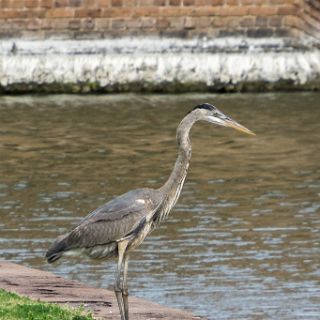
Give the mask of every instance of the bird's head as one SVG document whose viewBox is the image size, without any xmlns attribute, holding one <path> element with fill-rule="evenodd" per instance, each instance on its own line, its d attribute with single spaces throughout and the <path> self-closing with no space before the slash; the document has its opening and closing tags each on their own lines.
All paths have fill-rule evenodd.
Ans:
<svg viewBox="0 0 320 320">
<path fill-rule="evenodd" d="M 215 124 L 222 126 L 230 127 L 237 130 L 247 134 L 254 135 L 255 135 L 252 131 L 248 129 L 229 117 L 224 114 L 214 106 L 208 103 L 204 103 L 196 106 L 189 112 L 195 114 L 197 118 L 197 120 L 203 120 Z"/>
</svg>

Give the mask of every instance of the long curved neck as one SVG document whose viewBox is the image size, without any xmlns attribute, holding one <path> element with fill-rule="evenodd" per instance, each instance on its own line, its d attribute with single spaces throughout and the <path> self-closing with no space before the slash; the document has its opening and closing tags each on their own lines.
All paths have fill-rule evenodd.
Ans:
<svg viewBox="0 0 320 320">
<path fill-rule="evenodd" d="M 194 118 L 187 115 L 181 122 L 177 129 L 177 135 L 176 135 L 178 147 L 179 147 L 178 154 L 175 164 L 171 173 L 168 179 L 163 187 L 168 193 L 168 191 L 177 189 L 182 180 L 182 183 L 186 176 L 192 151 L 189 135 L 190 130 L 192 126 L 196 121 Z"/>
<path fill-rule="evenodd" d="M 174 206 L 178 199 L 185 179 L 186 177 L 190 159 L 191 159 L 191 145 L 189 135 L 190 130 L 193 125 L 197 120 L 191 112 L 183 119 L 178 127 L 177 132 L 177 141 L 179 149 L 178 152 L 178 156 L 173 169 L 168 179 L 164 185 L 160 189 L 163 195 L 163 201 L 160 215 L 159 220 L 163 220 L 168 214 L 171 208 Z"/>
</svg>

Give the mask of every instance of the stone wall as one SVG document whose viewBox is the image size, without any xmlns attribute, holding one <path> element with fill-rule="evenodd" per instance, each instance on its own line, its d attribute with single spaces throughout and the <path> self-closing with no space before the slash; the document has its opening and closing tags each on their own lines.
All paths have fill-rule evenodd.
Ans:
<svg viewBox="0 0 320 320">
<path fill-rule="evenodd" d="M 49 38 L 62 39 L 93 39 L 132 36 L 159 36 L 185 38 L 190 38 L 202 36 L 215 37 L 237 36 L 261 38 L 270 37 L 301 37 L 307 34 L 320 40 L 320 0 L 314 0 L 125 0 L 0 0 L 0 38 L 45 39 Z"/>
</svg>

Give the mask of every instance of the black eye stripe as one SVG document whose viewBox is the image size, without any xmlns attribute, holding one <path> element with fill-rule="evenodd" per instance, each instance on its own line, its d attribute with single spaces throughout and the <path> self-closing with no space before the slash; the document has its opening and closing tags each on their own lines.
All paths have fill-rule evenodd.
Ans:
<svg viewBox="0 0 320 320">
<path fill-rule="evenodd" d="M 217 108 L 212 105 L 208 103 L 205 103 L 198 105 L 194 107 L 190 112 L 189 110 L 189 113 L 197 109 L 205 109 L 210 111 L 217 110 L 215 109 Z"/>
</svg>

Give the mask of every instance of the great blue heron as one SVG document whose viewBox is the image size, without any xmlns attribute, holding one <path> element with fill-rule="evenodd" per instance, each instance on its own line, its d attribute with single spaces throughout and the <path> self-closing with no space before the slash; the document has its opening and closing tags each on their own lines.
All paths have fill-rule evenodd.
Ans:
<svg viewBox="0 0 320 320">
<path fill-rule="evenodd" d="M 143 188 L 130 191 L 118 197 L 95 210 L 86 217 L 70 232 L 57 238 L 46 254 L 47 261 L 51 263 L 68 253 L 85 254 L 92 258 L 103 258 L 118 257 L 116 279 L 114 289 L 122 320 L 129 320 L 127 277 L 129 254 L 133 249 L 139 246 L 148 234 L 166 218 L 177 201 L 187 174 L 191 153 L 191 146 L 189 138 L 189 132 L 194 123 L 200 120 L 204 120 L 214 124 L 233 128 L 248 134 L 254 134 L 251 131 L 225 115 L 212 105 L 205 103 L 193 108 L 183 119 L 177 129 L 177 141 L 179 149 L 178 156 L 171 174 L 169 178 L 163 186 L 158 189 Z"/>
</svg>

